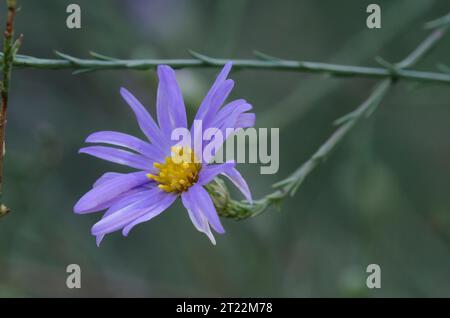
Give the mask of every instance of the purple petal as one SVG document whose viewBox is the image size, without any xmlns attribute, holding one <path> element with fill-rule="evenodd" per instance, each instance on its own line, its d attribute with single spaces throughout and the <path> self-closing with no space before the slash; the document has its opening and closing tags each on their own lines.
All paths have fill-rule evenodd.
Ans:
<svg viewBox="0 0 450 318">
<path fill-rule="evenodd" d="M 173 69 L 166 65 L 159 65 L 157 70 L 159 81 L 157 96 L 157 111 L 158 123 L 166 138 L 170 140 L 173 129 L 181 127 L 185 128 L 187 127 L 187 123 L 185 107 L 181 91 L 177 82 Z"/>
<path fill-rule="evenodd" d="M 152 168 L 152 161 L 148 158 L 138 154 L 133 153 L 120 149 L 113 148 L 101 146 L 91 146 L 89 147 L 81 148 L 78 153 L 83 153 L 91 155 L 98 158 L 134 168 L 144 170 L 148 170 Z"/>
<path fill-rule="evenodd" d="M 198 182 L 200 185 L 204 185 L 209 183 L 210 182 L 218 175 L 226 172 L 235 167 L 235 162 L 227 162 L 223 164 L 209 165 L 204 165 L 201 170 L 199 174 L 199 177 Z"/>
<path fill-rule="evenodd" d="M 164 153 L 156 147 L 136 137 L 126 134 L 120 132 L 108 131 L 100 131 L 89 135 L 85 141 L 89 143 L 104 143 L 127 148 L 131 150 L 135 151 L 149 158 L 153 161 L 160 161 L 164 157 Z"/>
<path fill-rule="evenodd" d="M 211 231 L 207 217 L 192 208 L 193 203 L 187 194 L 187 192 L 184 192 L 181 196 L 183 204 L 188 211 L 188 214 L 191 220 L 191 221 L 198 231 L 205 233 L 208 237 L 212 243 L 213 245 L 217 245 L 214 237 Z"/>
<path fill-rule="evenodd" d="M 120 194 L 112 199 L 101 204 L 92 209 L 83 211 L 83 212 L 79 214 L 85 214 L 89 213 L 98 212 L 103 210 L 108 209 L 116 204 L 125 198 L 137 193 L 144 191 L 147 191 L 152 188 L 143 185 L 131 189 Z M 109 212 L 106 212 L 103 217 L 108 213 Z"/>
<path fill-rule="evenodd" d="M 94 225 L 91 231 L 93 235 L 98 236 L 116 231 L 139 219 L 142 221 L 144 216 L 148 217 L 148 214 L 155 216 L 165 210 L 176 198 L 173 194 L 167 193 L 157 188 L 140 193 L 141 194 L 135 196 L 133 202 L 109 214 Z"/>
<path fill-rule="evenodd" d="M 212 122 L 212 127 L 218 128 L 222 126 L 228 118 L 234 114 L 239 114 L 243 113 L 252 109 L 252 106 L 243 99 L 239 99 L 231 102 L 227 104 L 217 113 Z"/>
<path fill-rule="evenodd" d="M 141 200 L 147 198 L 150 194 L 154 194 L 159 192 L 159 188 L 154 188 L 150 189 L 140 186 L 142 187 L 139 187 L 141 190 L 122 197 L 121 200 L 117 200 L 114 204 L 112 204 L 104 214 L 102 218 L 104 218 L 130 205 L 131 204 L 136 203 Z"/>
<path fill-rule="evenodd" d="M 254 126 L 256 121 L 256 117 L 254 113 L 243 113 L 245 114 L 240 114 L 237 120 L 234 128 L 245 128 L 252 127 Z"/>
<path fill-rule="evenodd" d="M 164 136 L 156 124 L 152 117 L 145 108 L 129 91 L 124 88 L 120 88 L 120 93 L 124 99 L 132 109 L 134 112 L 139 125 L 142 131 L 153 144 L 158 146 L 163 151 L 165 151 L 165 147 Z"/>
<path fill-rule="evenodd" d="M 103 214 L 102 218 L 103 218 L 132 203 L 136 201 L 142 197 L 144 193 L 148 193 L 149 190 L 153 190 L 157 189 L 155 183 L 151 182 L 139 186 L 132 189 L 122 194 L 114 200 L 114 202 L 109 206 L 107 211 Z"/>
<path fill-rule="evenodd" d="M 205 125 L 206 125 L 213 119 L 217 112 L 223 104 L 228 97 L 232 90 L 234 86 L 234 81 L 230 79 L 228 79 L 223 83 L 219 86 L 216 92 L 211 99 L 208 110 L 203 119 Z"/>
<path fill-rule="evenodd" d="M 97 179 L 93 185 L 93 187 L 94 187 L 98 186 L 106 181 L 111 180 L 116 177 L 123 175 L 125 174 L 121 173 L 111 172 L 106 172 L 98 179 Z"/>
<path fill-rule="evenodd" d="M 238 128 L 237 123 L 240 117 L 253 107 L 244 100 L 237 100 L 229 103 L 218 112 L 216 116 L 215 116 L 211 125 L 213 127 L 219 128 L 225 136 L 225 141 L 228 136 L 226 132 L 226 128 Z"/>
<path fill-rule="evenodd" d="M 152 197 L 158 192 L 156 188 L 151 190 L 145 189 L 145 190 L 133 193 L 131 195 L 123 196 L 120 200 L 116 200 L 114 204 L 109 207 L 102 217 L 102 220 L 112 215 L 117 212 L 132 208 L 136 208 L 140 206 L 143 207 L 142 202 L 146 200 L 147 198 Z M 106 233 L 101 232 L 104 234 Z M 145 205 L 148 206 L 148 204 Z"/>
<path fill-rule="evenodd" d="M 226 79 L 230 71 L 232 66 L 232 62 L 227 62 L 217 77 L 214 83 L 211 87 L 201 104 L 199 108 L 195 117 L 195 119 L 199 120 L 203 120 L 206 114 L 208 113 L 212 98 L 213 98 L 216 93 L 217 90 L 222 84 Z"/>
<path fill-rule="evenodd" d="M 221 174 L 229 178 L 232 183 L 242 192 L 246 199 L 249 203 L 252 203 L 252 198 L 250 190 L 245 180 L 236 168 L 232 168 Z"/>
<path fill-rule="evenodd" d="M 222 134 L 223 138 L 222 142 L 226 141 L 230 134 L 230 131 L 227 131 L 227 128 L 242 128 L 244 127 L 238 127 L 239 120 L 250 120 L 254 118 L 254 114 L 249 116 L 251 118 L 243 117 L 242 116 L 249 114 L 245 112 L 253 108 L 253 107 L 244 100 L 241 99 L 230 102 L 219 111 L 211 122 L 212 122 L 208 128 L 215 128 L 219 129 Z M 202 143 L 204 148 L 210 143 L 216 141 L 206 141 Z M 209 162 L 207 159 L 204 161 Z"/>
<path fill-rule="evenodd" d="M 224 233 L 225 231 L 222 226 L 212 200 L 208 193 L 201 185 L 195 184 L 187 191 L 182 194 L 182 198 L 184 197 L 183 203 L 187 209 L 191 211 L 196 221 L 202 221 L 195 226 L 204 224 L 203 225 L 200 230 L 208 235 L 206 227 L 205 229 L 204 221 L 201 216 L 203 216 L 216 232 L 220 233 Z"/>
<path fill-rule="evenodd" d="M 176 200 L 177 196 L 178 195 L 171 194 L 167 194 L 163 199 L 156 202 L 152 209 L 150 209 L 142 216 L 138 218 L 129 224 L 123 229 L 122 234 L 125 236 L 127 236 L 133 227 L 141 223 L 146 222 L 158 215 L 172 205 L 172 203 Z"/>
<path fill-rule="evenodd" d="M 221 234 L 226 233 L 220 221 L 212 200 L 210 196 L 206 190 L 202 186 L 198 185 L 195 185 L 187 191 L 190 192 L 191 197 L 194 201 L 194 206 L 196 206 L 199 212 L 206 216 L 210 224 L 216 232 Z"/>
<path fill-rule="evenodd" d="M 216 155 L 217 153 L 221 148 L 224 142 L 224 136 L 221 130 L 219 129 L 210 127 L 209 130 L 213 130 L 209 136 L 208 135 L 208 139 L 197 141 L 203 143 L 202 158 L 203 163 L 207 165 L 208 164 L 212 163 L 212 161 Z M 208 151 L 204 148 L 209 147 Z"/>
<path fill-rule="evenodd" d="M 121 194 L 133 188 L 149 182 L 149 180 L 146 175 L 146 172 L 142 171 L 122 175 L 104 182 L 87 192 L 76 204 L 73 211 L 76 213 L 82 214 L 97 208 L 103 204 L 115 198 Z"/>
<path fill-rule="evenodd" d="M 99 247 L 101 242 L 103 239 L 105 235 L 106 234 L 99 234 L 101 235 L 97 235 L 96 238 L 96 243 L 97 247 Z"/>
</svg>

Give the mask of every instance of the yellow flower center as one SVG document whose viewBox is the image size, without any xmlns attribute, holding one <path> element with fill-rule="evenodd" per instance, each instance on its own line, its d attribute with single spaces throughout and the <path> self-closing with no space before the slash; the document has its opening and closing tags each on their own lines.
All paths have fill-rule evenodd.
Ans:
<svg viewBox="0 0 450 318">
<path fill-rule="evenodd" d="M 197 161 L 192 148 L 186 147 L 175 146 L 171 148 L 172 152 L 172 156 L 166 157 L 164 163 L 154 163 L 154 167 L 159 171 L 154 174 L 148 173 L 147 177 L 157 182 L 159 188 L 167 192 L 183 192 L 189 190 L 187 189 L 197 182 L 200 169 L 201 169 L 201 163 Z"/>
</svg>

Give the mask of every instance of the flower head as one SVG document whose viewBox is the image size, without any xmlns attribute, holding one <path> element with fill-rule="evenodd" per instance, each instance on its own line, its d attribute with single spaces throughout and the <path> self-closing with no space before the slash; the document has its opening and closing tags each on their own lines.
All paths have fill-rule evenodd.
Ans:
<svg viewBox="0 0 450 318">
<path fill-rule="evenodd" d="M 75 205 L 74 212 L 80 214 L 96 212 L 106 210 L 101 220 L 93 226 L 91 232 L 96 237 L 98 246 L 106 234 L 119 230 L 126 236 L 135 225 L 149 220 L 166 210 L 179 196 L 194 226 L 207 235 L 214 245 L 215 241 L 210 226 L 218 233 L 225 233 L 212 200 L 204 186 L 220 175 L 227 177 L 244 195 L 247 200 L 251 203 L 251 195 L 247 184 L 235 167 L 235 163 L 211 164 L 211 158 L 197 154 L 194 145 L 197 141 L 206 147 L 209 143 L 198 139 L 198 133 L 194 133 L 189 141 L 182 143 L 172 140 L 172 132 L 178 128 L 188 128 L 185 107 L 181 92 L 175 77 L 175 72 L 169 66 L 160 65 L 157 70 L 159 81 L 156 104 L 157 114 L 157 123 L 141 103 L 127 90 L 122 88 L 120 93 L 135 114 L 138 124 L 148 141 L 120 132 L 108 131 L 95 132 L 86 139 L 87 143 L 106 144 L 110 146 L 99 145 L 82 148 L 79 152 L 88 154 L 98 158 L 127 166 L 139 170 L 131 173 L 106 172 L 96 181 L 93 186 Z M 247 112 L 252 108 L 245 100 L 238 99 L 223 106 L 235 83 L 227 77 L 231 69 L 231 63 L 227 63 L 222 70 L 202 102 L 195 117 L 195 121 L 201 121 L 203 131 L 211 127 L 223 132 L 228 128 L 246 128 L 254 125 L 255 114 Z"/>
</svg>

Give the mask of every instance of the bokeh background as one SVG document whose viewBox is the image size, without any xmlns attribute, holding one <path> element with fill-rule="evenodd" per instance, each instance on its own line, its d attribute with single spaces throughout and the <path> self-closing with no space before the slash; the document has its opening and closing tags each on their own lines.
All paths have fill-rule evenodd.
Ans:
<svg viewBox="0 0 450 318">
<path fill-rule="evenodd" d="M 118 233 L 107 236 L 99 249 L 89 230 L 101 214 L 78 216 L 72 213 L 72 206 L 100 175 L 107 171 L 126 171 L 122 167 L 77 153 L 87 135 L 98 130 L 118 130 L 141 136 L 133 115 L 118 94 L 120 86 L 127 87 L 153 111 L 157 81 L 154 71 L 111 71 L 74 75 L 69 71 L 14 69 L 13 73 L 8 124 L 4 199 L 13 211 L 0 220 L 0 296 L 41 297 L 143 296 L 147 297 L 184 296 L 359 297 L 450 296 L 450 88 L 443 85 L 415 85 L 400 81 L 372 117 L 358 126 L 328 160 L 307 179 L 295 197 L 285 201 L 281 208 L 246 221 L 222 220 L 228 233 L 216 236 L 218 243 L 214 248 L 204 235 L 196 231 L 180 203 L 150 222 L 137 226 L 126 239 Z M 86 58 L 90 50 L 122 58 L 188 58 L 188 48 L 217 57 L 251 58 L 254 49 L 284 58 L 375 66 L 374 57 L 381 56 L 390 61 L 398 61 L 418 45 L 428 33 L 423 28 L 423 23 L 446 14 L 450 8 L 448 0 L 377 0 L 382 9 L 382 29 L 366 29 L 366 6 L 374 1 L 357 0 L 337 1 L 328 0 L 240 1 L 110 0 L 44 1 L 18 0 L 21 7 L 16 20 L 16 32 L 25 34 L 21 54 L 52 58 L 54 49 Z M 231 98 L 242 97 L 254 104 L 258 127 L 280 127 L 280 171 L 275 175 L 259 175 L 258 165 L 240 165 L 256 198 L 271 191 L 271 184 L 286 176 L 308 158 L 333 130 L 332 121 L 354 108 L 367 97 L 376 81 L 357 78 L 333 78 L 303 73 L 249 70 L 232 73 L 236 86 Z M 185 69 L 177 72 L 191 116 L 219 70 Z M 449 64 L 450 40 L 449 34 L 417 68 L 435 70 L 438 62 Z M 82 30 L 66 29 L 66 5 L 77 2 L 82 8 Z M 66 265 L 78 263 L 82 270 L 82 289 L 72 291 L 66 287 Z M 367 264 L 380 264 L 382 272 L 382 289 L 370 290 L 365 287 Z M 0 22 L 4 23 L 5 8 L 2 3 Z"/>
</svg>

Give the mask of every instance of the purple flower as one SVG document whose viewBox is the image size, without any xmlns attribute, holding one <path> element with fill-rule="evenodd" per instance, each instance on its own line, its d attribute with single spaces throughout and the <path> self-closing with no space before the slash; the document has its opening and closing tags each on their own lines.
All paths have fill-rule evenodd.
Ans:
<svg viewBox="0 0 450 318">
<path fill-rule="evenodd" d="M 180 196 L 192 222 L 197 229 L 207 235 L 214 245 L 215 241 L 210 226 L 218 233 L 225 233 L 212 200 L 203 186 L 212 181 L 215 177 L 222 175 L 230 179 L 244 195 L 247 200 L 251 203 L 251 194 L 245 181 L 235 167 L 234 161 L 221 164 L 210 164 L 210 158 L 199 157 L 192 146 L 199 136 L 194 134 L 189 143 L 181 144 L 171 138 L 172 131 L 177 128 L 188 128 L 184 102 L 173 69 L 165 65 L 160 65 L 157 70 L 159 81 L 156 104 L 158 125 L 141 103 L 127 89 L 121 88 L 120 93 L 134 112 L 139 126 L 149 142 L 127 134 L 111 131 L 102 131 L 91 134 L 86 140 L 87 143 L 106 144 L 123 148 L 96 145 L 83 148 L 78 151 L 102 159 L 135 168 L 138 172 L 124 173 L 106 172 L 94 183 L 93 188 L 78 201 L 73 209 L 76 214 L 83 214 L 106 210 L 101 220 L 93 226 L 91 232 L 96 237 L 98 246 L 105 235 L 120 229 L 125 237 L 135 225 L 149 220 L 163 212 Z M 245 100 L 239 99 L 222 106 L 233 88 L 234 82 L 227 77 L 231 69 L 231 63 L 227 63 L 222 70 L 199 107 L 195 119 L 201 121 L 203 131 L 209 128 L 215 128 L 225 133 L 226 128 L 244 128 L 254 126 L 255 115 L 247 112 L 252 108 Z M 206 146 L 209 142 L 199 141 Z"/>
</svg>

